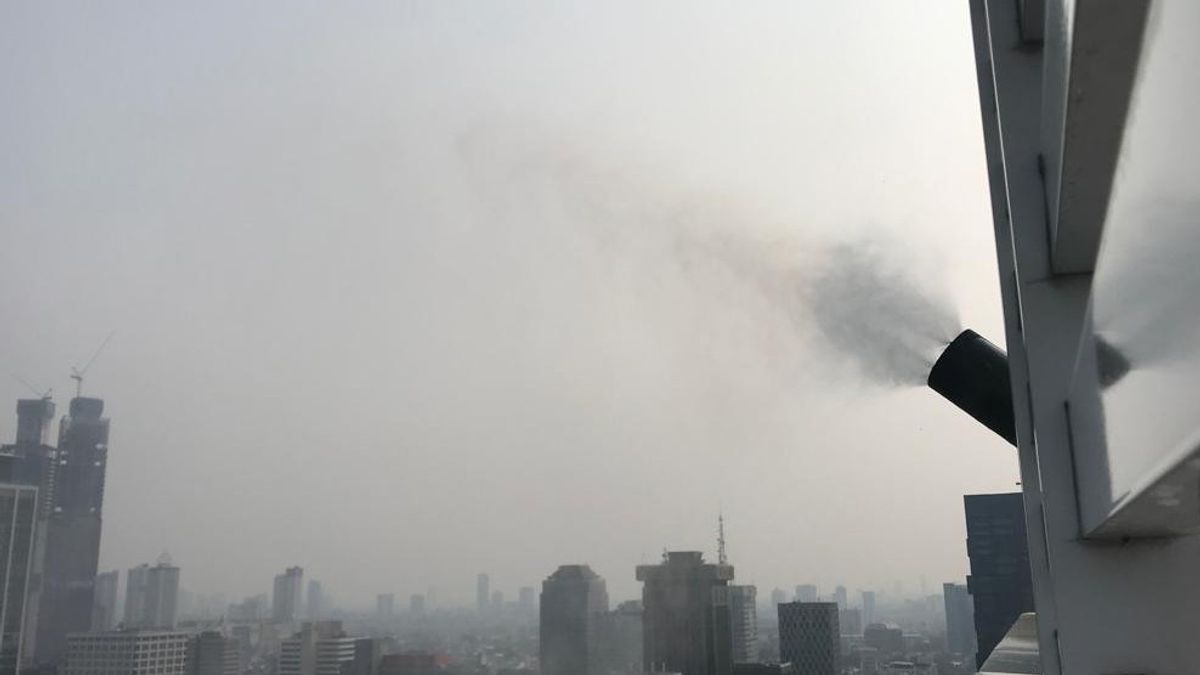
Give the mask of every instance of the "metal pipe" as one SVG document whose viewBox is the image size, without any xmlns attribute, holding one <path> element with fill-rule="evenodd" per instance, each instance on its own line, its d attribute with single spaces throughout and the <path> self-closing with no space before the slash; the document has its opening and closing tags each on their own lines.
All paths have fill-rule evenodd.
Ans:
<svg viewBox="0 0 1200 675">
<path fill-rule="evenodd" d="M 967 329 L 952 341 L 933 365 L 927 380 L 928 386 L 1010 443 L 1016 445 L 1013 403 L 1007 357 L 1005 352 L 972 330 Z"/>
</svg>

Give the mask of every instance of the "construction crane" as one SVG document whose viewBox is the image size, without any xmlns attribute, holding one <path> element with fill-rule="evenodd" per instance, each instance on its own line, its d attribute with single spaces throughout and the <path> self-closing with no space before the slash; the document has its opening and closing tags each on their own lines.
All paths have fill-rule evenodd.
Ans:
<svg viewBox="0 0 1200 675">
<path fill-rule="evenodd" d="M 72 366 L 70 378 L 76 381 L 76 397 L 80 397 L 82 393 L 82 385 L 83 377 L 100 355 L 113 336 L 116 331 L 111 331 L 82 368 Z"/>
<path fill-rule="evenodd" d="M 41 399 L 44 400 L 49 400 L 52 398 L 53 388 L 47 388 L 43 391 L 22 377 L 14 373 L 10 373 L 11 377 L 23 385 Z"/>
</svg>

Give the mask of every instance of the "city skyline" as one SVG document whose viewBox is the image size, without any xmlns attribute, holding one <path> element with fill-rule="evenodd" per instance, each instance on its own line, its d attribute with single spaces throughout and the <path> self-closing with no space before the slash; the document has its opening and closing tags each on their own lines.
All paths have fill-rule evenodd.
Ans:
<svg viewBox="0 0 1200 675">
<path fill-rule="evenodd" d="M 448 603 L 469 603 L 472 577 L 483 568 L 510 597 L 559 560 L 585 560 L 608 579 L 613 597 L 636 597 L 629 566 L 654 561 L 662 548 L 713 550 L 713 516 L 723 510 L 742 576 L 762 589 L 803 583 L 863 587 L 965 576 L 961 494 L 1011 490 L 1018 470 L 1013 450 L 926 390 L 882 388 L 845 376 L 846 366 L 707 254 L 725 241 L 737 255 L 779 255 L 861 239 L 876 241 L 949 296 L 963 323 L 1002 343 L 1001 318 L 967 9 L 950 5 L 913 13 L 881 2 L 868 11 L 832 6 L 612 10 L 568 2 L 544 14 L 495 8 L 467 21 L 452 8 L 403 10 L 386 2 L 281 15 L 239 4 L 206 3 L 205 11 L 98 9 L 66 14 L 34 4 L 8 9 L 0 37 L 26 58 L 0 62 L 0 75 L 12 95 L 0 181 L 16 188 L 5 201 L 5 246 L 0 247 L 0 319 L 17 329 L 0 336 L 1 365 L 68 404 L 71 366 L 82 366 L 112 330 L 116 334 L 82 381 L 82 394 L 104 399 L 113 424 L 100 568 L 125 570 L 169 549 L 193 590 L 252 596 L 288 565 L 300 565 L 348 602 L 367 604 L 382 588 L 406 595 L 436 584 Z M 0 405 L 33 394 L 7 375 L 0 379 Z M 835 548 L 779 551 L 778 541 L 837 541 Z M 404 521 L 404 536 L 381 540 L 376 520 Z M 811 67 L 832 60 L 848 65 L 851 77 Z M 0 409 L 0 437 L 13 438 L 13 418 Z M 797 43 L 812 24 L 838 27 Z M 780 519 L 773 514 L 818 512 L 823 518 Z M 626 536 L 611 544 L 592 533 L 619 530 Z"/>
</svg>

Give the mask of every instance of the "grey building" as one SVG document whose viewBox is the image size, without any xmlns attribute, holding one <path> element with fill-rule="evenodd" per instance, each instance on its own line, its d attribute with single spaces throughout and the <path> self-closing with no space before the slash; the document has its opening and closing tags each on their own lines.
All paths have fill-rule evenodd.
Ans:
<svg viewBox="0 0 1200 675">
<path fill-rule="evenodd" d="M 15 675 L 23 662 L 24 635 L 27 628 L 27 600 L 33 563 L 38 521 L 38 490 L 36 486 L 0 483 L 0 675 Z"/>
<path fill-rule="evenodd" d="M 848 595 L 846 587 L 842 585 L 837 585 L 833 594 L 833 601 L 839 605 L 839 608 L 843 610 L 848 608 Z"/>
<path fill-rule="evenodd" d="M 153 566 L 143 564 L 127 570 L 125 617 L 124 624 L 127 629 L 170 629 L 175 627 L 178 610 L 180 569 L 172 564 L 169 558 L 165 555 Z"/>
<path fill-rule="evenodd" d="M 729 585 L 732 643 L 732 658 L 734 663 L 748 663 L 757 661 L 757 622 L 756 587 L 752 585 Z"/>
<path fill-rule="evenodd" d="M 126 575 L 126 591 L 124 611 L 124 625 L 128 627 L 138 627 L 143 625 L 145 621 L 146 598 L 149 564 L 142 564 L 136 567 L 128 569 Z"/>
<path fill-rule="evenodd" d="M 785 590 L 778 588 L 776 588 L 771 592 L 770 601 L 773 610 L 774 607 L 787 601 Z"/>
<path fill-rule="evenodd" d="M 325 611 L 325 598 L 322 585 L 320 581 L 315 579 L 309 581 L 307 587 L 307 595 L 305 607 L 306 614 L 310 620 L 316 620 L 320 618 Z"/>
<path fill-rule="evenodd" d="M 422 614 L 426 611 L 425 596 L 421 594 L 413 594 L 410 596 L 409 607 L 409 613 L 417 615 Z"/>
<path fill-rule="evenodd" d="M 862 619 L 862 613 L 860 609 L 843 609 L 839 611 L 839 627 L 842 635 L 847 636 L 862 636 L 864 627 Z"/>
<path fill-rule="evenodd" d="M 522 614 L 531 615 L 537 610 L 537 593 L 533 587 L 525 586 L 518 589 L 518 608 Z"/>
<path fill-rule="evenodd" d="M 292 623 L 299 619 L 302 599 L 303 569 L 297 565 L 286 569 L 283 574 L 275 575 L 272 600 L 272 620 L 277 623 Z"/>
<path fill-rule="evenodd" d="M 642 672 L 643 644 L 643 632 L 642 607 L 640 601 L 627 601 L 619 604 L 617 608 L 599 617 L 598 641 L 601 662 L 606 672 L 624 674 Z"/>
<path fill-rule="evenodd" d="M 395 595 L 392 593 L 377 594 L 376 601 L 376 614 L 379 619 L 389 619 L 393 617 L 395 612 Z"/>
<path fill-rule="evenodd" d="M 22 399 L 17 401 L 17 430 L 15 443 L 0 447 L 0 483 L 34 486 L 38 489 L 38 509 L 36 530 L 29 570 L 29 587 L 25 600 L 23 642 L 20 650 L 22 659 L 27 665 L 32 662 L 36 649 L 44 571 L 45 552 L 49 527 L 48 520 L 54 508 L 56 479 L 59 465 L 57 449 L 46 444 L 49 427 L 55 415 L 55 404 L 47 397 L 37 399 Z"/>
<path fill-rule="evenodd" d="M 60 672 L 64 675 L 188 675 L 191 638 L 190 633 L 179 631 L 153 631 L 129 630 L 125 631 L 72 634 L 68 639 L 64 665 Z"/>
<path fill-rule="evenodd" d="M 966 585 L 946 583 L 943 586 L 943 594 L 946 629 L 946 647 L 949 652 L 965 656 L 973 656 L 975 648 L 974 615 L 972 601 Z"/>
<path fill-rule="evenodd" d="M 876 593 L 873 591 L 863 591 L 861 595 L 862 601 L 862 612 L 861 619 L 864 626 L 870 625 L 876 622 L 877 618 L 876 603 Z"/>
<path fill-rule="evenodd" d="M 301 630 L 288 639 L 282 640 L 277 671 L 278 675 L 342 675 L 344 669 L 348 669 L 355 660 L 356 654 L 356 639 L 345 634 L 340 621 L 323 621 L 321 622 L 306 622 Z"/>
<path fill-rule="evenodd" d="M 646 672 L 660 671 L 680 673 L 684 675 L 729 675 L 732 671 L 732 640 L 729 583 L 734 578 L 734 569 L 731 565 L 705 563 L 701 552 L 691 551 L 665 553 L 661 565 L 639 565 L 636 570 L 637 579 L 643 582 L 643 667 Z"/>
<path fill-rule="evenodd" d="M 601 671 L 598 631 L 602 615 L 608 612 L 609 604 L 605 580 L 585 565 L 562 565 L 544 581 L 540 598 L 539 644 L 540 648 L 540 668 L 542 675 L 598 675 Z"/>
<path fill-rule="evenodd" d="M 174 628 L 177 621 L 180 569 L 172 564 L 169 558 L 165 554 L 154 567 L 148 568 L 146 580 L 145 607 L 143 619 L 145 628 L 166 629 Z"/>
<path fill-rule="evenodd" d="M 802 584 L 795 587 L 794 601 L 799 602 L 805 602 L 809 603 L 818 601 L 818 590 L 816 586 L 812 584 Z"/>
<path fill-rule="evenodd" d="M 77 396 L 70 401 L 69 414 L 60 421 L 53 504 L 47 525 L 35 652 L 37 663 L 52 664 L 60 662 L 65 654 L 68 634 L 88 631 L 91 627 L 95 580 L 98 570 L 104 488 L 110 420 L 103 417 L 104 404 L 101 399 Z"/>
<path fill-rule="evenodd" d="M 778 605 L 778 616 L 780 643 L 780 661 L 793 664 L 797 673 L 808 675 L 839 675 L 840 633 L 837 603 L 794 602 Z"/>
<path fill-rule="evenodd" d="M 967 531 L 967 548 L 971 572 L 966 584 L 973 599 L 977 665 L 981 666 L 1021 613 L 1034 611 L 1032 586 L 1022 498 L 1022 493 L 968 495 L 964 497 Z"/>
<path fill-rule="evenodd" d="M 485 573 L 481 573 L 477 575 L 476 588 L 476 596 L 477 612 L 482 613 L 487 611 L 489 606 L 490 592 L 490 577 Z"/>
<path fill-rule="evenodd" d="M 120 572 L 116 570 L 97 574 L 95 582 L 92 629 L 94 631 L 109 631 L 117 627 L 117 603 Z"/>
<path fill-rule="evenodd" d="M 194 636 L 191 646 L 189 675 L 238 675 L 241 671 L 240 652 L 240 642 L 237 638 L 225 636 L 221 632 L 211 630 L 202 632 Z"/>
</svg>

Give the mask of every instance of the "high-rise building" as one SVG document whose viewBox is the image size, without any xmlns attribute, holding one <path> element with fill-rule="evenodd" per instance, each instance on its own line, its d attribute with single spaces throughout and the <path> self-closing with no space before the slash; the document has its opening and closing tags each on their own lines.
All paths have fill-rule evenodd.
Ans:
<svg viewBox="0 0 1200 675">
<path fill-rule="evenodd" d="M 946 583 L 943 586 L 943 594 L 946 628 L 946 644 L 948 652 L 971 657 L 975 651 L 975 640 L 973 610 L 972 601 L 966 585 Z"/>
<path fill-rule="evenodd" d="M 48 519 L 53 512 L 58 463 L 58 450 L 46 444 L 49 426 L 54 417 L 55 405 L 48 397 L 37 399 L 22 399 L 17 402 L 18 425 L 15 443 L 0 447 L 0 482 L 36 487 L 38 491 L 38 510 L 33 549 L 29 569 L 29 588 L 25 600 L 25 628 L 22 635 L 21 659 L 28 665 L 32 663 L 36 648 L 44 573 L 45 552 L 49 527 Z"/>
<path fill-rule="evenodd" d="M 862 614 L 861 618 L 864 626 L 868 626 L 876 622 L 876 593 L 873 591 L 863 591 L 861 595 L 862 601 Z"/>
<path fill-rule="evenodd" d="M 143 615 L 143 627 L 158 629 L 174 629 L 177 617 L 179 589 L 180 569 L 173 565 L 169 557 L 164 553 L 155 566 L 148 568 L 146 578 L 145 607 Z"/>
<path fill-rule="evenodd" d="M 24 633 L 27 629 L 27 600 L 33 563 L 38 521 L 38 490 L 36 486 L 4 483 L 0 485 L 0 675 L 15 675 L 23 662 Z"/>
<path fill-rule="evenodd" d="M 973 601 L 977 665 L 981 666 L 1021 613 L 1034 611 L 1032 585 L 1022 497 L 1021 493 L 969 495 L 964 497 L 967 529 L 967 547 L 971 571 L 967 585 Z"/>
<path fill-rule="evenodd" d="M 146 594 L 148 583 L 149 564 L 142 564 L 136 567 L 128 569 L 126 575 L 126 596 L 124 610 L 124 624 L 128 627 L 139 627 L 145 625 Z"/>
<path fill-rule="evenodd" d="M 57 455 L 53 507 L 48 519 L 36 642 L 36 661 L 47 664 L 58 663 L 65 654 L 68 634 L 87 631 L 91 626 L 101 533 L 104 486 L 108 447 L 109 419 L 102 417 L 104 404 L 101 399 L 80 396 L 71 400 L 68 415 L 61 419 Z"/>
<path fill-rule="evenodd" d="M 795 586 L 795 592 L 794 601 L 809 603 L 817 602 L 818 598 L 817 586 L 810 584 L 803 584 Z"/>
<path fill-rule="evenodd" d="M 94 596 L 92 630 L 101 632 L 112 630 L 116 627 L 117 619 L 116 613 L 119 579 L 120 573 L 116 569 L 96 575 Z"/>
<path fill-rule="evenodd" d="M 383 593 L 377 595 L 376 602 L 376 614 L 379 619 L 387 620 L 393 617 L 395 613 L 395 595 L 392 593 Z"/>
<path fill-rule="evenodd" d="M 785 590 L 776 587 L 771 593 L 771 601 L 772 608 L 787 601 Z"/>
<path fill-rule="evenodd" d="M 862 611 L 859 608 L 849 609 L 839 610 L 839 625 L 842 635 L 847 636 L 863 636 L 863 631 Z"/>
<path fill-rule="evenodd" d="M 125 618 L 124 623 L 127 628 L 155 629 L 162 630 L 174 628 L 178 612 L 180 569 L 172 564 L 169 558 L 165 553 L 154 566 L 143 564 L 127 571 Z"/>
<path fill-rule="evenodd" d="M 17 403 L 17 412 L 18 420 L 15 443 L 19 445 L 41 446 L 46 444 L 49 428 L 55 414 L 55 405 L 49 397 L 44 397 L 39 399 L 20 399 Z"/>
<path fill-rule="evenodd" d="M 355 660 L 356 650 L 356 639 L 345 634 L 340 621 L 324 621 L 320 622 L 306 622 L 301 630 L 288 639 L 282 641 L 277 670 L 278 675 L 341 675 L 344 669 Z"/>
<path fill-rule="evenodd" d="M 792 664 L 796 672 L 808 675 L 839 675 L 840 631 L 837 604 L 830 602 L 794 602 L 778 605 L 778 616 L 780 643 L 780 661 Z"/>
<path fill-rule="evenodd" d="M 325 601 L 323 587 L 320 581 L 316 580 L 309 580 L 307 587 L 307 599 L 305 609 L 310 620 L 318 620 L 325 611 Z"/>
<path fill-rule="evenodd" d="M 194 637 L 191 647 L 189 675 L 238 675 L 241 671 L 240 642 L 237 638 L 224 636 L 220 631 L 211 630 L 201 632 Z"/>
<path fill-rule="evenodd" d="M 426 611 L 425 596 L 421 594 L 413 594 L 410 596 L 409 611 L 412 614 L 422 614 Z"/>
<path fill-rule="evenodd" d="M 493 610 L 498 612 L 504 608 L 505 598 L 503 591 L 497 590 L 492 592 L 491 597 L 491 606 Z"/>
<path fill-rule="evenodd" d="M 477 611 L 482 614 L 488 610 L 490 598 L 490 577 L 485 573 L 481 573 L 477 575 L 476 592 Z"/>
<path fill-rule="evenodd" d="M 379 675 L 379 669 L 383 656 L 383 640 L 376 638 L 354 638 L 354 658 L 349 664 L 343 665 L 340 675 Z"/>
<path fill-rule="evenodd" d="M 95 632 L 73 634 L 68 638 L 64 667 L 60 672 L 64 675 L 188 675 L 190 642 L 190 634 L 182 631 L 137 631 Z"/>
<path fill-rule="evenodd" d="M 598 639 L 600 617 L 608 611 L 609 603 L 605 580 L 585 565 L 563 565 L 543 581 L 540 603 L 540 667 L 542 675 L 597 675 L 601 672 Z"/>
<path fill-rule="evenodd" d="M 752 585 L 730 585 L 729 589 L 732 639 L 732 658 L 734 663 L 748 663 L 757 661 L 757 622 L 756 587 Z"/>
<path fill-rule="evenodd" d="M 303 577 L 303 569 L 297 565 L 286 569 L 284 573 L 275 576 L 272 600 L 272 618 L 275 623 L 293 623 L 300 617 Z"/>
<path fill-rule="evenodd" d="M 734 577 L 734 567 L 726 564 L 706 564 L 700 551 L 666 552 L 662 564 L 637 566 L 637 579 L 643 582 L 643 669 L 648 672 L 656 671 L 677 672 L 683 675 L 729 675 L 732 671 L 732 640 L 729 583 Z"/>
<path fill-rule="evenodd" d="M 599 660 L 606 673 L 642 673 L 643 645 L 643 613 L 641 603 L 637 601 L 627 601 L 619 604 L 617 608 L 599 617 L 597 640 L 600 656 Z"/>
<path fill-rule="evenodd" d="M 537 610 L 537 594 L 533 587 L 524 586 L 519 589 L 518 594 L 518 607 L 522 614 L 529 616 L 534 614 Z"/>
<path fill-rule="evenodd" d="M 846 587 L 842 585 L 837 585 L 833 594 L 833 601 L 838 604 L 839 608 L 843 610 L 848 608 L 848 596 Z"/>
</svg>

